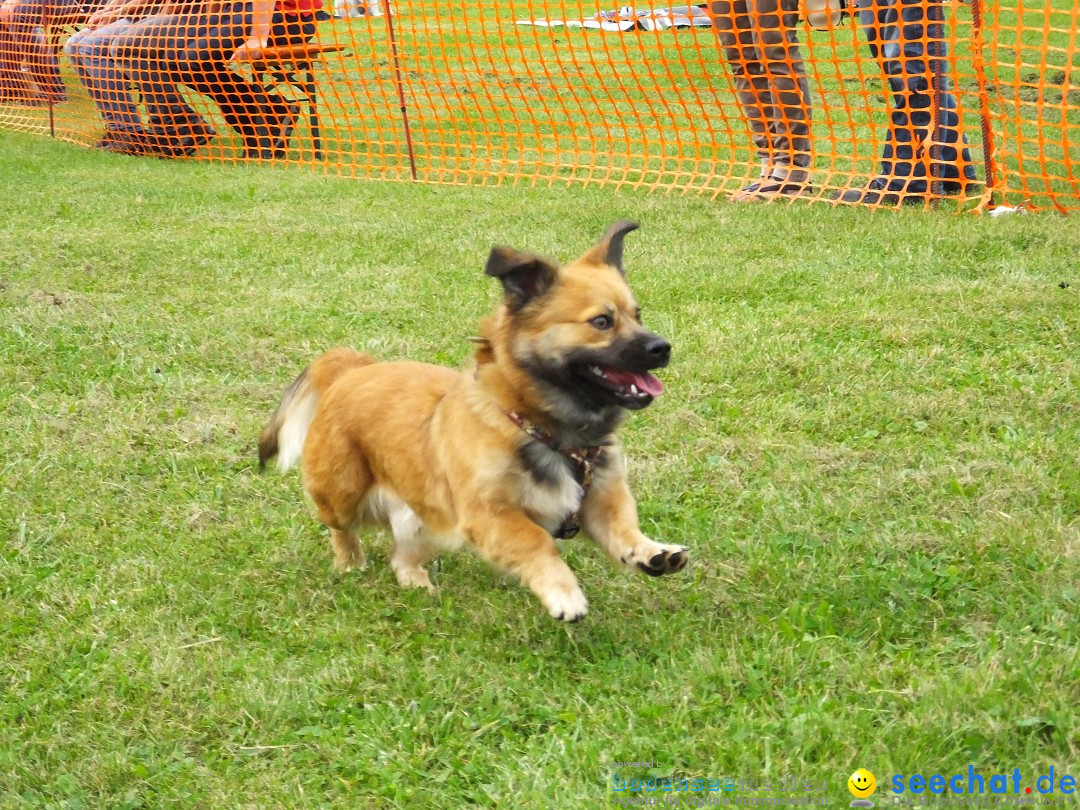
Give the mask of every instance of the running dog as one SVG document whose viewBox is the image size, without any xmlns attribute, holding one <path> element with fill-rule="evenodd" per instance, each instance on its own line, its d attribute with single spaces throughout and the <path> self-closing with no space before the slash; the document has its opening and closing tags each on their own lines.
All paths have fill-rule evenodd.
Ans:
<svg viewBox="0 0 1080 810">
<path fill-rule="evenodd" d="M 394 540 L 391 565 L 401 586 L 434 589 L 424 565 L 440 551 L 467 545 L 495 567 L 519 577 L 555 619 L 573 623 L 587 614 L 587 602 L 572 571 L 561 558 L 555 541 L 583 530 L 617 563 L 656 576 L 680 571 L 688 562 L 687 548 L 657 543 L 643 535 L 625 475 L 625 461 L 615 433 L 629 411 L 647 407 L 664 388 L 651 371 L 669 364 L 670 343 L 644 327 L 622 266 L 624 236 L 639 225 L 623 220 L 611 225 L 597 244 L 564 268 L 516 248 L 494 247 L 485 272 L 502 283 L 503 300 L 482 324 L 473 363 L 466 372 L 415 362 L 381 362 L 347 348 L 333 349 L 312 362 L 286 391 L 259 440 L 260 464 L 276 456 L 282 471 L 301 461 L 304 485 L 331 534 L 335 565 L 340 571 L 365 566 L 357 529 L 372 522 L 390 527 Z"/>
</svg>

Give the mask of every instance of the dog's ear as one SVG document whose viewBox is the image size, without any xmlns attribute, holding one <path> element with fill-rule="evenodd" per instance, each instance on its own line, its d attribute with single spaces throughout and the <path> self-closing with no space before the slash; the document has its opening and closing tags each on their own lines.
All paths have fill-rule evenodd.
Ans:
<svg viewBox="0 0 1080 810">
<path fill-rule="evenodd" d="M 583 260 L 600 265 L 608 265 L 617 269 L 619 273 L 625 275 L 622 262 L 623 254 L 623 241 L 626 234 L 639 228 L 639 224 L 630 220 L 619 220 L 612 224 L 605 232 L 598 243 L 585 254 Z"/>
<path fill-rule="evenodd" d="M 502 246 L 497 246 L 492 249 L 485 271 L 487 275 L 499 279 L 503 286 L 505 295 L 512 312 L 518 311 L 529 302 L 542 295 L 554 284 L 558 271 L 555 265 L 533 254 Z"/>
</svg>

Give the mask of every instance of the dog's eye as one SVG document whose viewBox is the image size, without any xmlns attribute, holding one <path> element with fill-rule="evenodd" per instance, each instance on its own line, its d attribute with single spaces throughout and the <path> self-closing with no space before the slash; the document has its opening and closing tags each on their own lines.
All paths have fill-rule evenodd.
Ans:
<svg viewBox="0 0 1080 810">
<path fill-rule="evenodd" d="M 635 319 L 640 325 L 642 322 L 642 311 L 639 306 L 635 311 Z"/>
<path fill-rule="evenodd" d="M 609 315 L 604 314 L 594 317 L 588 322 L 597 329 L 602 331 L 611 329 L 614 325 L 614 319 Z"/>
</svg>

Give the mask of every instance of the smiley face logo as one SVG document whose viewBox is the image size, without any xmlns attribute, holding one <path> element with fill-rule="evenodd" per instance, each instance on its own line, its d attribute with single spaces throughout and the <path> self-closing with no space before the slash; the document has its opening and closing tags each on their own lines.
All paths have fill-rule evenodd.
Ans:
<svg viewBox="0 0 1080 810">
<path fill-rule="evenodd" d="M 865 799 L 872 795 L 876 789 L 876 780 L 873 774 L 864 768 L 860 768 L 851 774 L 848 780 L 847 785 L 849 790 L 856 798 Z"/>
</svg>

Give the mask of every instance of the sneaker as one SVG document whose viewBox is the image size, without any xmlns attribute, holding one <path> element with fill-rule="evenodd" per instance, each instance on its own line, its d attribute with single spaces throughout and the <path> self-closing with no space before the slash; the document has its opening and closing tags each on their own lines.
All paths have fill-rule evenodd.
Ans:
<svg viewBox="0 0 1080 810">
<path fill-rule="evenodd" d="M 864 188 L 857 188 L 847 189 L 836 193 L 833 199 L 839 202 L 850 204 L 877 205 L 898 205 L 902 198 L 918 201 L 918 196 L 902 194 L 902 190 L 906 184 L 900 183 L 900 188 L 891 187 L 897 182 L 883 177 L 873 178 Z"/>
<path fill-rule="evenodd" d="M 745 202 L 750 200 L 759 190 L 763 182 L 767 182 L 764 177 L 740 189 L 729 196 L 729 200 L 733 202 Z"/>
<path fill-rule="evenodd" d="M 813 189 L 808 182 L 793 182 L 771 178 L 766 178 L 759 184 L 757 189 L 741 198 L 739 202 L 768 202 L 781 198 L 794 198 L 813 194 Z"/>
<path fill-rule="evenodd" d="M 145 142 L 146 152 L 163 158 L 175 158 L 186 157 L 194 155 L 197 149 L 193 139 L 186 135 L 181 136 L 175 130 L 171 131 L 155 126 L 146 133 Z"/>
<path fill-rule="evenodd" d="M 125 131 L 107 129 L 103 135 L 94 145 L 95 149 L 118 154 L 135 155 L 146 155 L 146 133 L 136 133 Z"/>
<path fill-rule="evenodd" d="M 833 199 L 839 202 L 850 204 L 877 205 L 922 204 L 930 195 L 926 178 L 899 179 L 880 176 L 871 180 L 865 187 L 844 190 L 834 194 Z M 947 195 L 966 195 L 975 187 L 975 183 L 967 180 L 953 179 L 942 181 L 942 194 Z"/>
<path fill-rule="evenodd" d="M 203 119 L 201 117 L 189 118 L 185 124 L 178 128 L 177 136 L 182 140 L 190 139 L 190 145 L 197 148 L 207 144 L 217 136 L 216 130 Z"/>
</svg>

